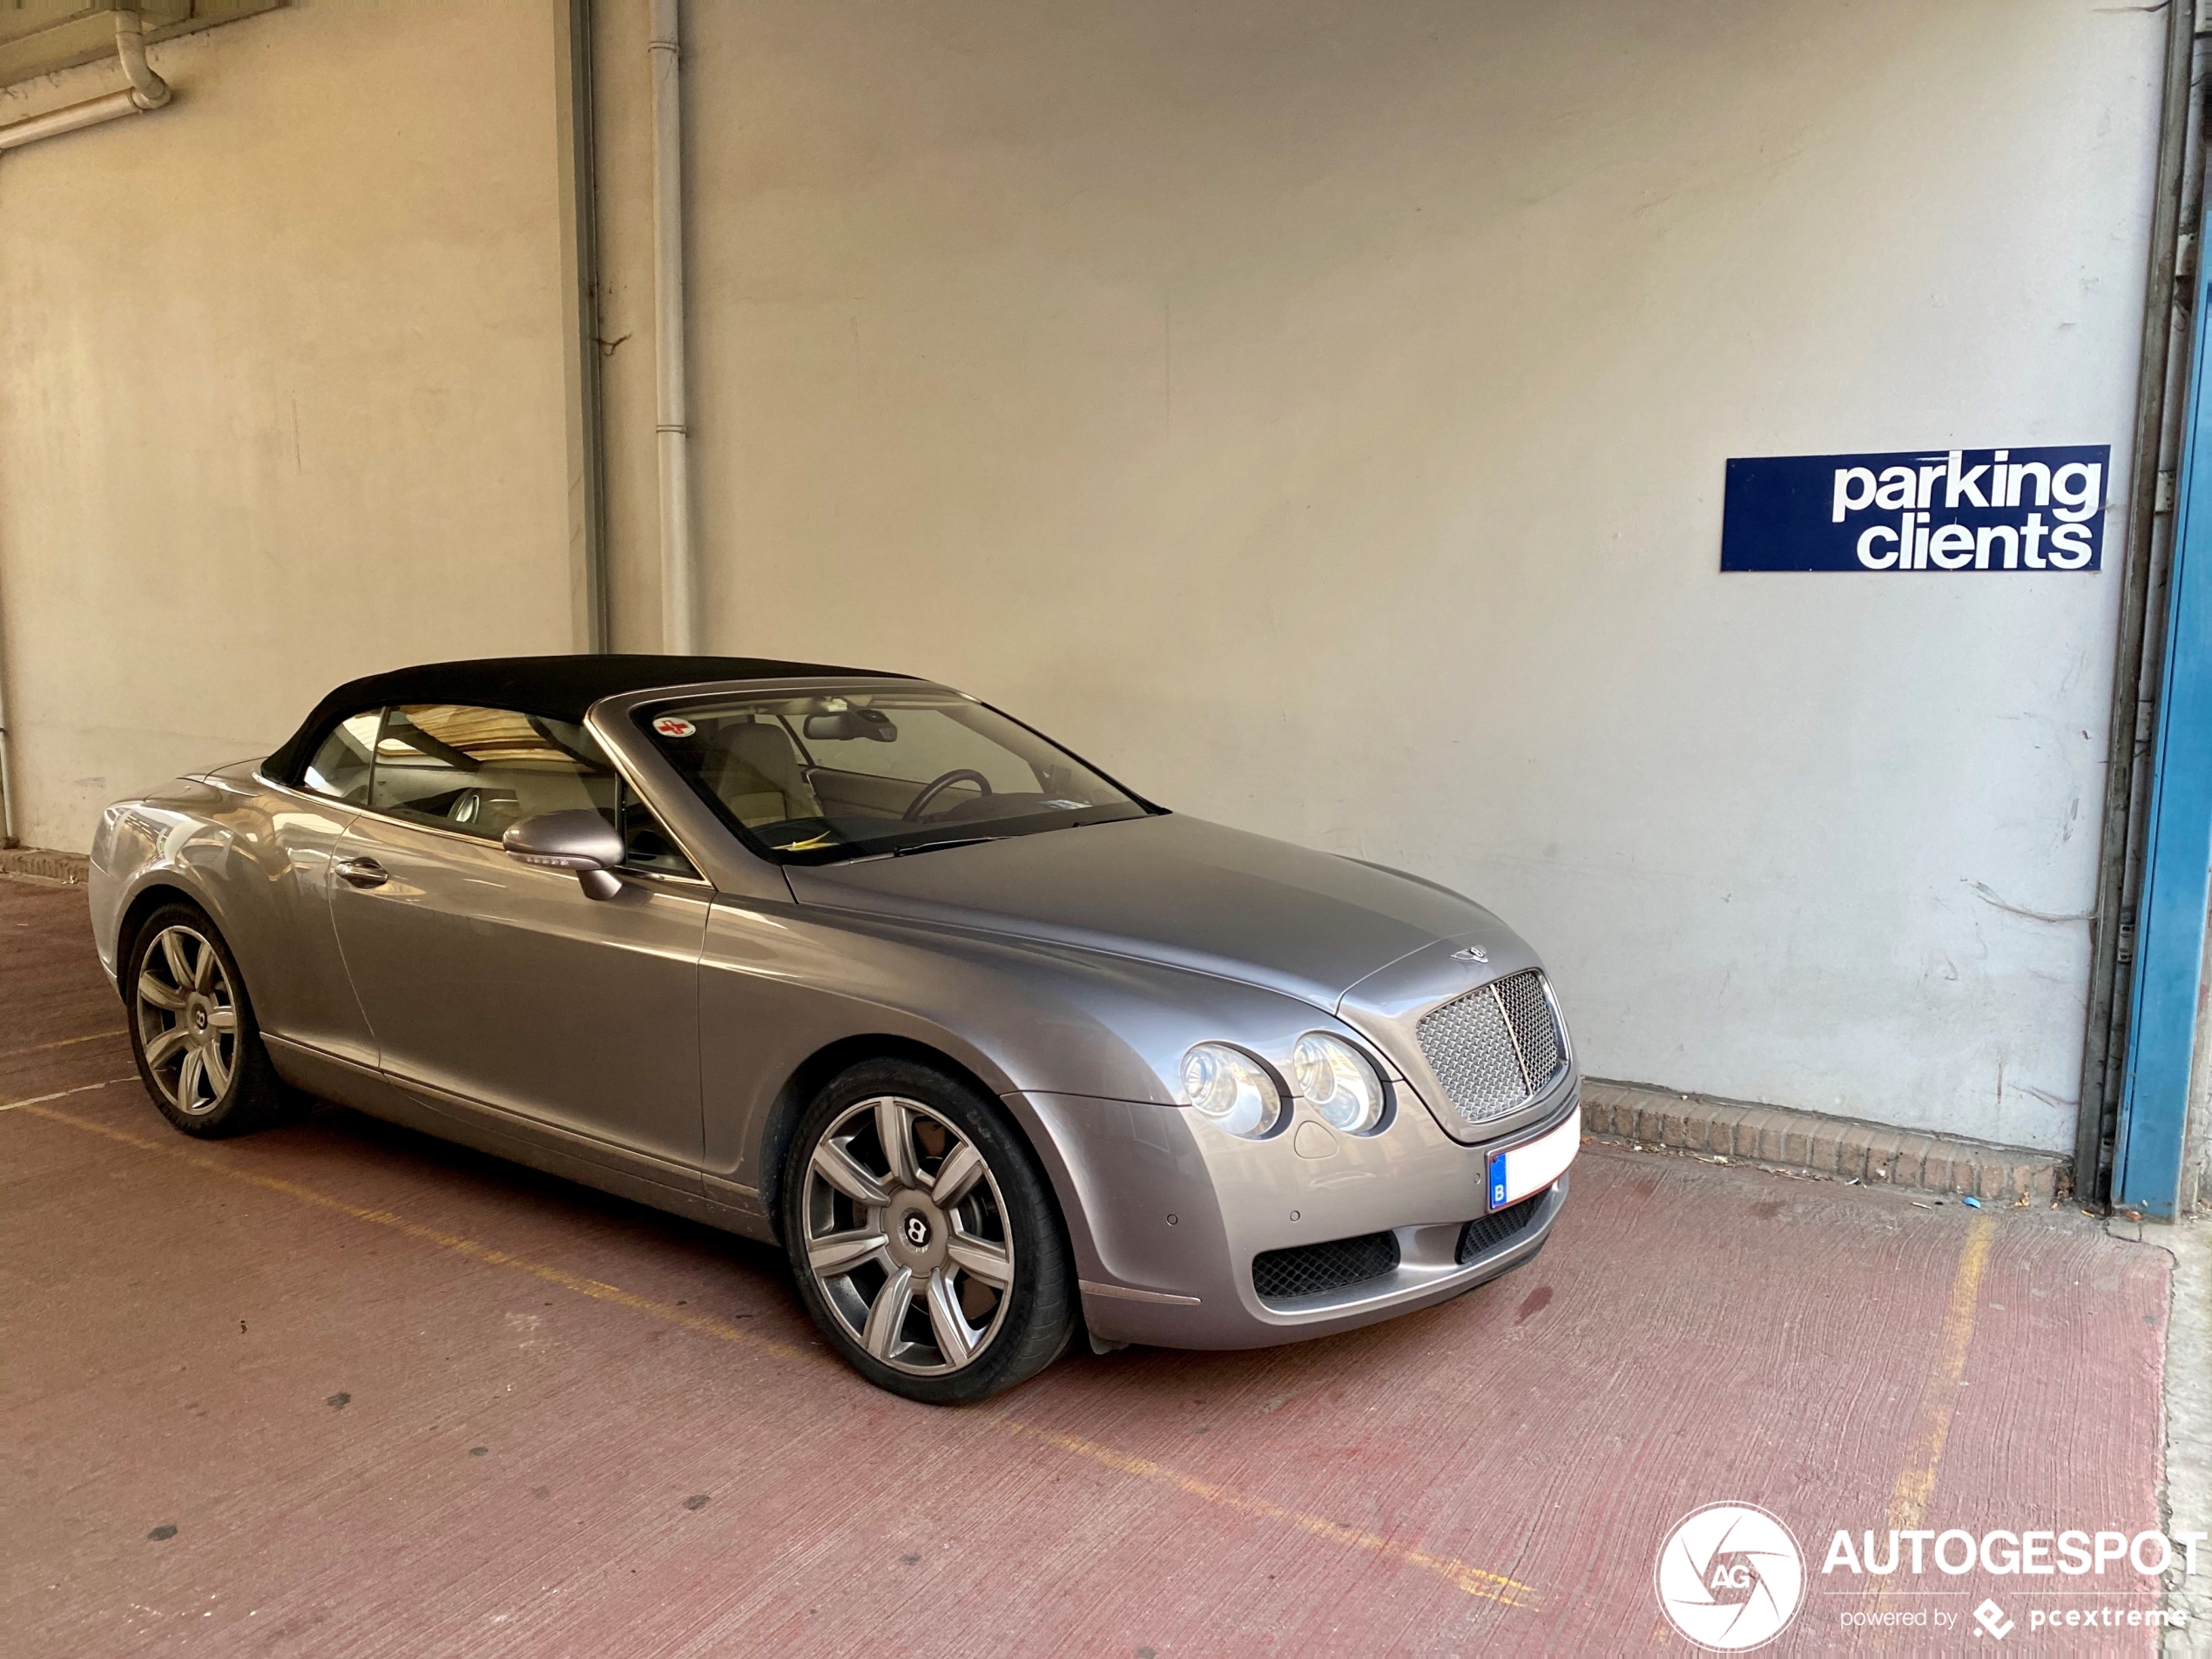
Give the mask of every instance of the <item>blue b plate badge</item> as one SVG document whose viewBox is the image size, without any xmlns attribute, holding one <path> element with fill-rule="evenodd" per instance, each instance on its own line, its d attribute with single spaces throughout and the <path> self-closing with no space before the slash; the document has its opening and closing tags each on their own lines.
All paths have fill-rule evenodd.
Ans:
<svg viewBox="0 0 2212 1659">
<path fill-rule="evenodd" d="M 1571 1114 L 1556 1128 L 1537 1139 L 1492 1155 L 1488 1161 L 1488 1209 L 1495 1211 L 1553 1185 L 1567 1170 L 1580 1147 L 1580 1112 Z"/>
</svg>

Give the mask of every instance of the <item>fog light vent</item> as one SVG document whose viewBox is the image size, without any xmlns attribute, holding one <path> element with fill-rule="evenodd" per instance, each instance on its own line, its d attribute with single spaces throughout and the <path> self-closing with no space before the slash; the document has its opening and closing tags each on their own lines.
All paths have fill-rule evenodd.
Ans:
<svg viewBox="0 0 2212 1659">
<path fill-rule="evenodd" d="M 1456 1252 L 1456 1261 L 1461 1265 L 1512 1239 L 1533 1221 L 1537 1208 L 1545 1194 L 1539 1194 L 1496 1212 L 1467 1222 L 1462 1231 Z"/>
<path fill-rule="evenodd" d="M 1397 1270 L 1400 1258 L 1395 1233 L 1385 1231 L 1312 1245 L 1267 1251 L 1254 1258 L 1252 1273 L 1255 1291 L 1264 1301 L 1279 1301 L 1314 1295 L 1386 1276 Z"/>
</svg>

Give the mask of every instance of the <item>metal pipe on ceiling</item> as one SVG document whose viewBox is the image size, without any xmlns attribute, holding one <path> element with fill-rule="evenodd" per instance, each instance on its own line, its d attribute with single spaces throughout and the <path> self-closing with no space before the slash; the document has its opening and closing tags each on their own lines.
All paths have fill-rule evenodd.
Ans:
<svg viewBox="0 0 2212 1659">
<path fill-rule="evenodd" d="M 147 64 L 141 17 L 135 10 L 118 10 L 114 15 L 118 60 L 130 85 L 124 89 L 0 127 L 0 152 L 122 118 L 158 109 L 171 102 L 173 93 L 167 83 Z"/>
</svg>

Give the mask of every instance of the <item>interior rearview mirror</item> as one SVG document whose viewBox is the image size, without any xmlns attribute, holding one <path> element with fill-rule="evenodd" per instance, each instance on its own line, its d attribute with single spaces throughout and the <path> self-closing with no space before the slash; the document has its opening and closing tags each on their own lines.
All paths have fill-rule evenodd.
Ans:
<svg viewBox="0 0 2212 1659">
<path fill-rule="evenodd" d="M 624 860 L 624 848 L 620 835 L 604 815 L 592 809 L 570 809 L 536 813 L 516 822 L 502 835 L 502 846 L 508 855 L 527 865 L 575 872 L 585 895 L 596 900 L 613 899 L 623 886 L 612 871 Z"/>
<path fill-rule="evenodd" d="M 808 715 L 802 725 L 805 737 L 811 740 L 837 741 L 865 738 L 885 742 L 895 741 L 898 729 L 887 714 L 871 708 L 847 708 L 837 711 Z"/>
</svg>

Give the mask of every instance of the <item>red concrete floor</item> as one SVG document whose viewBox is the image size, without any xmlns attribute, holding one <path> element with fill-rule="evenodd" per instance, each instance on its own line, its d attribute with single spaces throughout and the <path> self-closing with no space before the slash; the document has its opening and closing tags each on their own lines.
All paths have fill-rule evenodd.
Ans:
<svg viewBox="0 0 2212 1659">
<path fill-rule="evenodd" d="M 986 1407 L 932 1411 L 870 1390 L 819 1348 L 774 1252 L 334 1109 L 263 1136 L 205 1146 L 171 1132 L 132 1081 L 119 1009 L 92 964 L 82 894 L 0 880 L 0 1648 L 10 1654 L 1463 1654 L 1677 1650 L 1652 1592 L 1654 1556 L 1672 1522 L 1703 1503 L 1742 1499 L 1775 1510 L 1806 1546 L 1811 1595 L 1777 1651 L 1864 1650 L 1837 1615 L 1872 1603 L 1817 1573 L 1831 1531 L 1885 1527 L 1900 1506 L 1933 1527 L 2156 1528 L 2166 1257 L 2109 1237 L 2075 1211 L 1918 1209 L 1906 1196 L 1591 1146 L 1567 1215 L 1538 1262 L 1454 1303 L 1344 1338 L 1243 1355 L 1082 1354 Z M 1960 1611 L 2021 1582 L 1975 1574 L 1894 1601 Z M 2148 1632 L 2076 1636 L 2074 1651 L 2153 1651 Z M 1898 1645 L 1966 1649 L 1968 1630 Z M 2020 1622 L 2008 1647 L 2058 1646 Z"/>
</svg>

